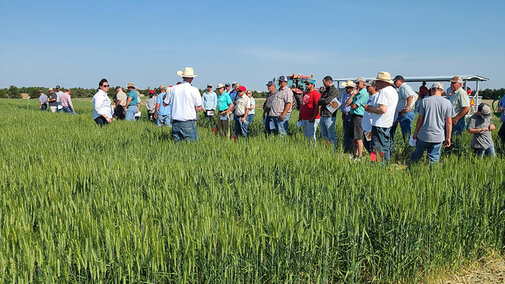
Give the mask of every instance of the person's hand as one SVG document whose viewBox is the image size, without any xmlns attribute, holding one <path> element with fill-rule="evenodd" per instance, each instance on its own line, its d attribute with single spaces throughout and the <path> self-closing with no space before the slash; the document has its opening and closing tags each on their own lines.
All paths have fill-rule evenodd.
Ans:
<svg viewBox="0 0 505 284">
<path fill-rule="evenodd" d="M 450 139 L 446 138 L 443 143 L 443 146 L 446 148 L 451 146 L 451 142 Z"/>
<path fill-rule="evenodd" d="M 156 119 L 157 119 L 158 115 L 157 117 L 157 113 L 155 113 L 153 117 Z"/>
<path fill-rule="evenodd" d="M 398 114 L 403 115 L 406 113 L 406 109 L 402 109 L 404 110 L 400 111 L 400 113 Z"/>
<path fill-rule="evenodd" d="M 458 119 L 454 118 L 452 120 L 452 124 L 454 125 L 458 123 Z"/>
<path fill-rule="evenodd" d="M 492 131 L 496 129 L 495 125 L 494 124 L 490 124 L 489 128 L 487 129 L 490 131 Z"/>
<path fill-rule="evenodd" d="M 109 123 L 111 123 L 111 119 L 107 117 L 106 116 L 106 121 Z"/>
<path fill-rule="evenodd" d="M 503 106 L 500 106 L 498 109 L 499 112 L 503 112 L 505 109 Z"/>
<path fill-rule="evenodd" d="M 241 120 L 242 123 L 246 122 L 245 121 L 245 116 L 243 116 Z"/>
<path fill-rule="evenodd" d="M 281 114 L 279 117 L 280 121 L 284 121 L 285 117 L 285 114 Z"/>
<path fill-rule="evenodd" d="M 412 137 L 414 140 L 417 140 L 417 134 L 414 133 Z"/>
<path fill-rule="evenodd" d="M 313 117 L 309 119 L 310 124 L 311 123 L 314 123 L 315 121 L 315 117 L 314 119 Z"/>
<path fill-rule="evenodd" d="M 206 111 L 202 106 L 202 110 L 205 114 L 206 112 Z"/>
<path fill-rule="evenodd" d="M 488 128 L 481 128 L 480 131 L 480 133 L 483 133 L 489 130 Z"/>
</svg>

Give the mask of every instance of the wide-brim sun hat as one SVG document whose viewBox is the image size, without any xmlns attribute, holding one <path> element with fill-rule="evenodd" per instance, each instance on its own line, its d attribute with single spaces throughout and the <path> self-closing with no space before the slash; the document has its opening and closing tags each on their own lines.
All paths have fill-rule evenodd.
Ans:
<svg viewBox="0 0 505 284">
<path fill-rule="evenodd" d="M 356 86 L 356 85 L 353 81 L 349 80 L 347 82 L 343 82 L 342 85 L 343 88 L 349 88 L 347 87 L 355 88 Z"/>
<path fill-rule="evenodd" d="M 184 78 L 192 78 L 197 77 L 197 74 L 194 73 L 194 69 L 191 67 L 185 67 L 184 71 L 177 71 L 177 75 Z"/>
<path fill-rule="evenodd" d="M 226 87 L 222 84 L 218 84 L 216 88 L 217 89 L 223 88 Z"/>
<path fill-rule="evenodd" d="M 386 82 L 392 85 L 394 83 L 391 79 L 391 74 L 388 72 L 384 71 L 379 71 L 375 80 L 377 81 L 381 81 Z"/>
<path fill-rule="evenodd" d="M 445 90 L 443 84 L 439 82 L 435 82 L 435 84 L 434 82 L 430 88 L 431 89 L 436 89 Z"/>
<path fill-rule="evenodd" d="M 135 88 L 135 87 L 134 83 L 131 82 L 127 84 L 127 88 L 131 88 L 129 87 Z"/>
</svg>

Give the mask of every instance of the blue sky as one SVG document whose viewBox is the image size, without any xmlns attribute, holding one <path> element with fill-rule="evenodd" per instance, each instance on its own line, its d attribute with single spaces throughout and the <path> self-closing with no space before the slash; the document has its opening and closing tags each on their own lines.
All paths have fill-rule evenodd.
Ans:
<svg viewBox="0 0 505 284">
<path fill-rule="evenodd" d="M 265 90 L 264 83 L 275 76 L 286 74 L 313 74 L 318 82 L 326 75 L 337 77 L 375 76 L 378 71 L 384 70 L 406 76 L 476 74 L 487 76 L 491 80 L 483 84 L 484 89 L 505 87 L 505 1 L 246 1 L 26 1 L 0 0 L 0 89 L 11 85 L 32 86 L 96 87 L 100 78 L 107 78 L 111 85 L 125 85 L 130 81 L 142 88 L 174 83 L 179 79 L 175 72 L 191 65 L 199 75 L 193 83 L 202 89 L 208 82 L 213 84 L 237 81 L 252 89 Z"/>
</svg>

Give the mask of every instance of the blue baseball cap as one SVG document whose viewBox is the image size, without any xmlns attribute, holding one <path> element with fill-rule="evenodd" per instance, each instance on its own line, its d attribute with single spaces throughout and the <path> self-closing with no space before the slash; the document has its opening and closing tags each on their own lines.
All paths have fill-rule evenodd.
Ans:
<svg viewBox="0 0 505 284">
<path fill-rule="evenodd" d="M 288 80 L 286 76 L 280 76 L 278 80 L 280 82 L 287 82 Z"/>
</svg>

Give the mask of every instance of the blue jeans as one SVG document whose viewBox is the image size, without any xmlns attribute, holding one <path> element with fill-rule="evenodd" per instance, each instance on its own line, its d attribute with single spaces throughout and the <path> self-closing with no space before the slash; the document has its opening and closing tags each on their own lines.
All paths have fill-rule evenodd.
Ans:
<svg viewBox="0 0 505 284">
<path fill-rule="evenodd" d="M 246 119 L 248 122 L 250 126 L 254 118 L 255 114 L 249 114 Z"/>
<path fill-rule="evenodd" d="M 335 125 L 336 117 L 332 117 L 322 116 L 320 119 L 320 121 L 321 137 L 324 138 L 332 143 L 333 143 L 334 149 L 336 151 L 337 143 L 335 129 Z"/>
<path fill-rule="evenodd" d="M 272 130 L 270 128 L 270 121 L 272 121 L 272 117 L 271 117 L 267 115 L 268 116 L 265 116 L 263 123 L 264 121 L 264 131 L 266 136 L 267 134 L 267 136 L 271 134 L 272 134 Z"/>
<path fill-rule="evenodd" d="M 291 114 L 286 114 L 284 119 L 283 121 L 283 125 L 284 123 L 283 127 L 286 133 L 288 132 L 289 125 L 290 115 Z"/>
<path fill-rule="evenodd" d="M 128 106 L 126 113 L 126 120 L 129 121 L 134 121 L 135 119 L 135 114 L 137 111 L 137 106 Z"/>
<path fill-rule="evenodd" d="M 284 127 L 286 119 L 288 118 L 287 114 L 285 118 L 282 122 L 279 117 L 270 117 L 270 118 L 274 123 L 275 128 L 273 131 L 273 132 L 275 135 L 279 135 L 280 133 L 281 137 L 284 137 L 286 135 L 286 131 Z M 267 123 L 267 127 L 269 124 L 270 123 Z"/>
<path fill-rule="evenodd" d="M 461 136 L 461 135 L 465 130 L 466 124 L 465 119 L 463 116 L 457 123 L 453 125 L 452 132 L 453 135 L 457 136 Z"/>
<path fill-rule="evenodd" d="M 485 156 L 489 156 L 493 158 L 496 158 L 496 155 L 495 150 L 493 146 L 490 147 L 486 149 L 480 148 L 472 148 L 472 149 L 474 153 L 482 158 Z"/>
<path fill-rule="evenodd" d="M 392 143 L 391 147 L 391 151 L 394 152 L 396 143 L 395 133 L 399 123 L 399 126 L 400 124 L 403 139 L 404 139 L 407 143 L 410 138 L 411 133 L 412 123 L 415 118 L 415 113 L 412 111 L 408 112 L 407 112 L 403 115 L 398 114 L 398 119 L 397 117 L 398 124 L 393 124 L 393 125 L 390 132 Z"/>
<path fill-rule="evenodd" d="M 171 118 L 169 114 L 167 115 L 158 115 L 156 122 L 157 127 L 158 126 L 162 126 L 165 125 L 171 127 Z"/>
<path fill-rule="evenodd" d="M 198 140 L 198 135 L 195 120 L 183 121 L 175 121 L 175 119 L 172 123 L 172 135 L 174 139 L 174 141 L 179 142 L 183 140 L 196 141 Z"/>
<path fill-rule="evenodd" d="M 438 162 L 440 158 L 440 155 L 442 146 L 442 142 L 437 143 L 433 143 L 425 142 L 417 138 L 416 142 L 416 146 L 414 151 L 411 156 L 409 163 L 413 163 L 417 162 L 423 157 L 424 151 L 425 150 L 427 150 L 427 155 L 430 161 L 430 165 Z"/>
<path fill-rule="evenodd" d="M 352 148 L 352 140 L 351 138 L 353 130 L 352 117 L 353 116 L 349 114 L 345 115 L 343 113 L 342 117 L 343 123 L 343 129 L 344 135 L 343 142 L 344 152 L 349 153 L 351 152 Z"/>
<path fill-rule="evenodd" d="M 372 148 L 377 154 L 378 160 L 379 158 L 380 153 L 384 153 L 384 160 L 388 162 L 390 161 L 390 128 L 384 128 L 380 127 L 372 126 Z"/>
<path fill-rule="evenodd" d="M 308 141 L 309 147 L 312 142 L 313 142 L 315 146 L 316 140 L 316 134 L 317 126 L 319 125 L 320 119 L 317 119 L 313 122 L 308 121 L 310 120 L 302 120 L 302 128 L 304 136 L 308 139 Z"/>
<path fill-rule="evenodd" d="M 235 135 L 239 136 L 240 135 L 241 135 L 247 138 L 248 134 L 248 125 L 249 123 L 246 118 L 244 122 L 241 121 L 243 117 L 243 115 L 241 116 L 236 116 L 235 114 Z"/>
<path fill-rule="evenodd" d="M 73 113 L 73 110 L 69 107 L 63 107 L 62 110 L 62 112 L 71 113 Z"/>
<path fill-rule="evenodd" d="M 42 104 L 40 110 L 42 111 L 46 111 L 47 109 L 47 104 Z"/>
</svg>

